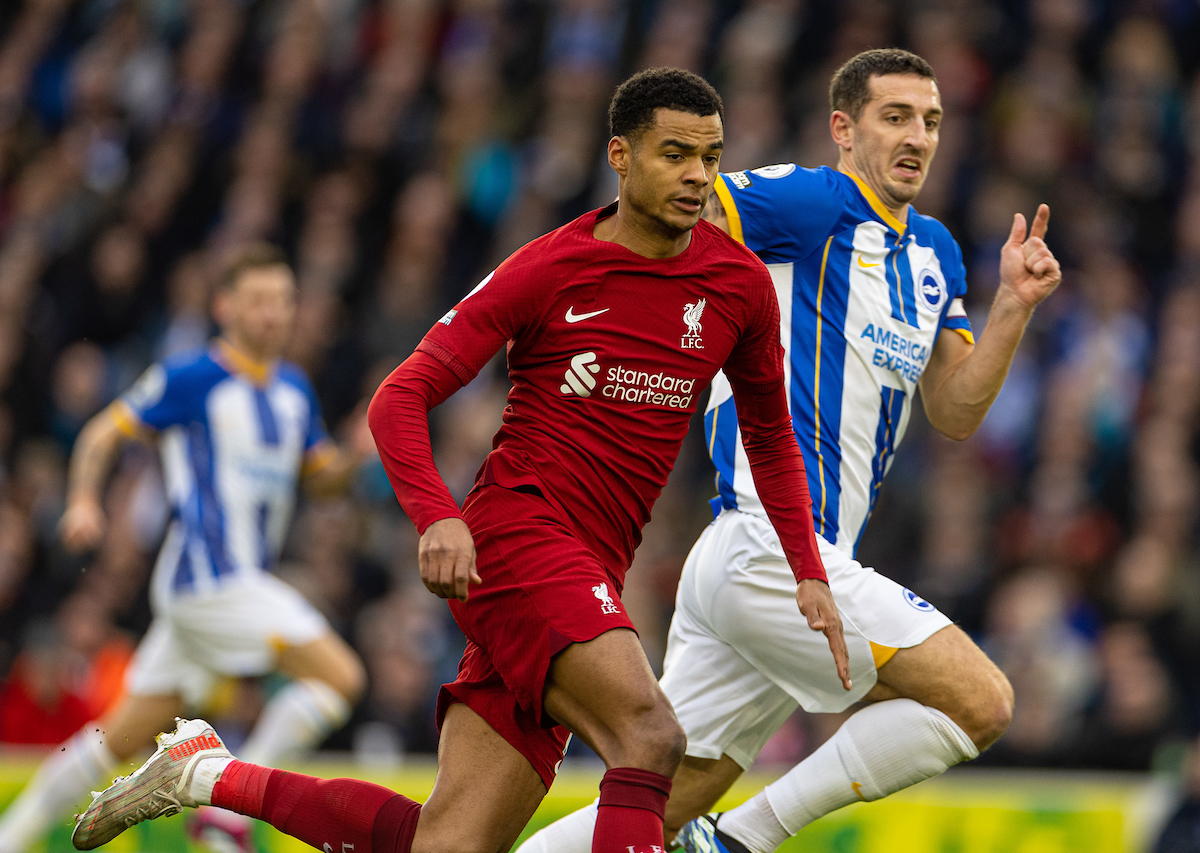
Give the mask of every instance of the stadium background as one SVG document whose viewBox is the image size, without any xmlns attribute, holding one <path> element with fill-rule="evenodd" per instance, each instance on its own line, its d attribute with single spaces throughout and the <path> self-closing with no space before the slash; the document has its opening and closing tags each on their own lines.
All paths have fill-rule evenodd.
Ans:
<svg viewBox="0 0 1200 853">
<path fill-rule="evenodd" d="M 299 324 L 290 353 L 314 378 L 332 430 L 345 430 L 379 381 L 448 307 L 513 248 L 614 196 L 616 183 L 603 162 L 604 112 L 614 84 L 639 67 L 672 64 L 704 73 L 725 96 L 728 170 L 789 161 L 832 164 L 825 89 L 832 70 L 858 50 L 896 44 L 920 52 L 937 71 L 947 116 L 935 165 L 916 207 L 945 221 L 965 249 L 973 326 L 982 330 L 1011 216 L 1046 200 L 1053 210 L 1049 242 L 1065 266 L 1064 285 L 1036 314 L 1005 387 L 979 434 L 960 445 L 935 435 L 916 412 L 860 554 L 937 604 L 970 631 L 1012 679 L 1018 699 L 1012 729 L 977 765 L 1163 773 L 1158 811 L 1168 813 L 1182 791 L 1200 799 L 1200 772 L 1187 763 L 1200 736 L 1200 544 L 1197 540 L 1200 378 L 1200 5 L 1189 0 L 198 0 L 9 0 L 0 4 L 0 678 L 0 802 L 29 768 L 28 742 L 56 743 L 104 707 L 149 616 L 144 584 L 164 524 L 164 502 L 153 453 L 136 447 L 122 458 L 106 500 L 113 531 L 99 554 L 79 560 L 56 543 L 68 452 L 81 426 L 158 357 L 202 344 L 211 333 L 206 307 L 221 254 L 241 242 L 265 237 L 286 247 L 300 280 Z M 349 726 L 326 744 L 379 766 L 433 749 L 432 707 L 437 685 L 451 676 L 462 642 L 444 608 L 417 581 L 415 535 L 376 464 L 365 466 L 351 500 L 302 504 L 279 573 L 313 600 L 365 659 L 372 684 Z M 707 520 L 712 477 L 701 440 L 691 437 L 648 528 L 625 594 L 652 661 L 660 662 L 676 579 L 689 545 Z M 456 495 L 463 497 L 497 427 L 507 382 L 500 361 L 433 415 L 437 464 Z M 841 720 L 799 715 L 769 745 L 760 764 L 768 774 L 810 753 Z M 210 712 L 234 744 L 246 730 L 272 683 L 227 684 Z M 1083 803 L 1109 801 L 1076 775 L 1058 792 Z M 1119 782 L 1145 794 L 1146 775 Z M 980 784 L 1019 778 L 994 769 Z"/>
</svg>

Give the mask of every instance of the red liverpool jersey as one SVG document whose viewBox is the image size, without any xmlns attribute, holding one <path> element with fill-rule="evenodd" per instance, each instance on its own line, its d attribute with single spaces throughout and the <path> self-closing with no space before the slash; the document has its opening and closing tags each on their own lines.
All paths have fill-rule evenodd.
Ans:
<svg viewBox="0 0 1200 853">
<path fill-rule="evenodd" d="M 605 562 L 619 582 L 630 563 L 653 505 L 667 479 L 700 396 L 718 369 L 724 368 L 738 401 L 739 421 L 756 478 L 768 472 L 765 502 L 798 577 L 824 578 L 815 543 L 801 458 L 792 433 L 784 394 L 778 308 L 770 275 L 754 255 L 706 221 L 695 226 L 689 246 L 675 258 L 651 259 L 592 236 L 597 222 L 615 212 L 615 205 L 586 215 L 520 248 L 436 324 L 416 349 L 444 364 L 465 385 L 505 343 L 512 386 L 501 427 L 476 483 L 535 487 L 569 519 L 577 535 Z M 422 530 L 422 520 L 406 505 Z"/>
</svg>

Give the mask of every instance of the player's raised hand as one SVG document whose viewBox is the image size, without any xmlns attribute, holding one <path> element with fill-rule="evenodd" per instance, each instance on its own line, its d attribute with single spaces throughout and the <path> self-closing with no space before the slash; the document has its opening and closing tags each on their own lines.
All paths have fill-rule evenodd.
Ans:
<svg viewBox="0 0 1200 853">
<path fill-rule="evenodd" d="M 1001 251 L 1000 270 L 1001 287 L 1010 289 L 1012 293 L 1025 307 L 1033 308 L 1053 292 L 1060 282 L 1062 276 L 1060 264 L 1046 245 L 1044 238 L 1047 232 L 1050 213 L 1047 204 L 1040 204 L 1027 234 L 1025 217 L 1019 213 L 1015 214 L 1010 236 Z"/>
<path fill-rule="evenodd" d="M 105 513 L 97 500 L 91 495 L 72 497 L 59 522 L 59 535 L 67 550 L 73 553 L 80 553 L 93 550 L 99 546 L 103 539 L 107 524 Z"/>
<path fill-rule="evenodd" d="M 826 636 L 833 655 L 839 677 L 845 690 L 850 690 L 852 686 L 850 676 L 848 655 L 841 619 L 833 600 L 829 585 L 823 581 L 812 579 L 804 579 L 797 584 L 796 598 L 800 611 L 806 618 L 811 630 L 823 632 Z"/>
<path fill-rule="evenodd" d="M 418 548 L 418 559 L 422 580 L 428 590 L 443 598 L 456 598 L 464 603 L 467 599 L 469 583 L 481 583 L 481 579 L 476 570 L 476 554 L 472 535 L 465 521 L 459 518 L 445 518 L 430 524 L 421 537 Z"/>
</svg>

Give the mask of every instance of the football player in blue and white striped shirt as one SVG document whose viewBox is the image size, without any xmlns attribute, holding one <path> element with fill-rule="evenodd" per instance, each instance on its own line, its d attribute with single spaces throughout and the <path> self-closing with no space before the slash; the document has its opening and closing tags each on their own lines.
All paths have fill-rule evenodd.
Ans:
<svg viewBox="0 0 1200 853">
<path fill-rule="evenodd" d="M 891 48 L 860 53 L 838 71 L 831 84 L 831 134 L 840 151 L 838 169 L 804 169 L 789 163 L 721 176 L 705 215 L 767 262 L 779 297 L 789 399 L 795 433 L 805 458 L 818 541 L 851 656 L 852 690 L 843 690 L 821 635 L 810 629 L 795 607 L 795 586 L 749 475 L 727 382 L 714 380 L 705 420 L 708 445 L 717 470 L 716 518 L 691 551 L 681 577 L 661 684 L 688 736 L 687 756 L 676 775 L 665 821 L 667 836 L 684 824 L 675 841 L 693 853 L 769 853 L 810 821 L 852 802 L 878 799 L 974 757 L 1003 734 L 1011 718 L 1013 695 L 1006 677 L 965 634 L 931 604 L 853 558 L 918 392 L 931 425 L 953 439 L 964 440 L 977 429 L 995 399 L 1034 308 L 1059 285 L 1061 269 L 1044 242 L 1050 210 L 1042 204 L 1029 231 L 1019 213 L 1001 255 L 1000 284 L 983 334 L 975 341 L 962 302 L 967 286 L 960 249 L 943 224 L 912 209 L 934 155 L 943 114 L 934 72 L 922 58 Z M 809 758 L 736 810 L 704 816 L 799 704 L 809 712 L 838 712 L 861 700 L 870 702 Z M 595 806 L 569 816 L 534 836 L 522 853 L 584 853 Z"/>
<path fill-rule="evenodd" d="M 299 482 L 315 493 L 345 491 L 367 448 L 340 452 L 327 435 L 314 390 L 300 367 L 279 359 L 292 332 L 296 307 L 295 281 L 279 249 L 261 244 L 245 247 L 226 270 L 213 306 L 222 334 L 210 347 L 153 365 L 130 390 L 85 426 L 72 453 L 67 507 L 59 527 L 66 547 L 79 552 L 99 546 L 107 527 L 102 502 L 105 481 L 123 442 L 157 436 L 170 511 L 169 527 L 151 580 L 152 623 L 127 672 L 125 696 L 99 722 L 89 724 L 49 758 L 0 821 L 0 853 L 21 853 L 94 788 L 110 780 L 112 768 L 153 744 L 155 734 L 170 727 L 175 716 L 204 701 L 220 676 L 255 676 L 278 670 L 293 680 L 270 699 L 241 751 L 270 766 L 292 750 L 313 746 L 347 719 L 366 679 L 357 655 L 299 593 L 270 573 L 286 535 Z M 201 817 L 226 828 L 245 846 L 248 839 L 239 816 L 224 812 Z"/>
</svg>

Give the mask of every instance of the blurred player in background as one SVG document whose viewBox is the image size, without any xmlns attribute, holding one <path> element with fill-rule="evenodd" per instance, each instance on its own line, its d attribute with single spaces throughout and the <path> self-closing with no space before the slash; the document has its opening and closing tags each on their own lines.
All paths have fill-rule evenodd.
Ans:
<svg viewBox="0 0 1200 853">
<path fill-rule="evenodd" d="M 89 791 L 110 781 L 113 768 L 154 744 L 154 736 L 186 709 L 202 704 L 219 676 L 256 676 L 278 671 L 293 680 L 269 700 L 241 752 L 259 763 L 273 764 L 294 750 L 312 747 L 346 721 L 365 684 L 360 659 L 301 595 L 269 573 L 281 549 L 293 509 L 298 480 L 315 494 L 345 491 L 371 442 L 367 435 L 358 450 L 339 451 L 327 435 L 313 389 L 300 367 L 280 360 L 293 328 L 296 285 L 281 251 L 259 243 L 243 249 L 225 271 L 213 308 L 222 333 L 209 349 L 152 366 L 129 391 L 85 426 L 72 453 L 67 507 L 59 528 L 65 546 L 78 553 L 96 548 L 105 536 L 104 486 L 123 442 L 157 435 L 172 519 L 150 583 L 154 619 L 127 672 L 126 693 L 101 720 L 89 724 L 49 757 L 0 820 L 0 852 L 21 853 L 69 813 Z M 249 845 L 248 819 L 209 809 L 192 829 L 214 845 L 234 839 L 243 850 Z"/>
<path fill-rule="evenodd" d="M 942 224 L 911 209 L 936 151 L 942 110 L 934 72 L 922 58 L 893 48 L 860 53 L 836 72 L 831 85 L 831 134 L 840 151 L 838 170 L 780 165 L 720 176 L 705 215 L 766 261 L 779 294 L 793 428 L 806 462 L 821 555 L 844 622 L 855 688 L 847 693 L 820 665 L 821 652 L 787 603 L 788 570 L 738 446 L 739 421 L 722 378 L 715 380 L 706 413 L 707 442 L 717 471 L 716 519 L 699 539 L 683 567 L 661 684 L 689 737 L 667 812 L 667 838 L 689 820 L 676 840 L 691 852 L 768 853 L 814 819 L 854 801 L 878 799 L 975 757 L 1004 733 L 1012 714 L 1012 690 L 1004 675 L 965 634 L 931 604 L 853 559 L 918 390 L 931 425 L 953 439 L 965 440 L 977 429 L 999 391 L 1034 308 L 1058 286 L 1062 272 L 1043 241 L 1050 211 L 1041 205 L 1029 233 L 1018 213 L 1001 256 L 1000 283 L 984 332 L 976 345 L 962 304 L 966 283 L 960 248 Z M 871 703 L 850 717 L 829 742 L 763 792 L 732 812 L 695 819 L 713 806 L 799 704 L 810 712 L 840 712 L 860 699 Z M 523 853 L 581 853 L 589 849 L 594 805 L 541 830 L 522 847 Z"/>
<path fill-rule="evenodd" d="M 322 780 L 232 760 L 202 721 L 184 722 L 140 773 L 100 794 L 76 827 L 75 845 L 90 850 L 136 821 L 206 802 L 258 817 L 319 849 L 354 853 L 465 850 L 500 853 L 509 849 L 550 787 L 572 731 L 606 760 L 593 846 L 596 853 L 662 853 L 664 805 L 686 742 L 619 598 L 643 526 L 677 456 L 700 392 L 724 365 L 742 427 L 749 466 L 790 568 L 792 601 L 833 650 L 824 663 L 849 690 L 844 642 L 817 549 L 803 466 L 787 413 L 778 308 L 770 277 L 754 254 L 699 217 L 718 171 L 723 135 L 721 100 L 709 84 L 687 71 L 653 68 L 621 84 L 610 106 L 609 162 L 620 178 L 620 202 L 586 215 L 520 249 L 438 322 L 374 396 L 370 424 L 400 502 L 421 531 L 419 562 L 426 587 L 451 601 L 451 610 L 469 641 L 456 679 L 439 697 L 439 768 L 434 789 L 424 806 L 384 788 L 356 780 Z M 512 388 L 501 429 L 461 513 L 433 465 L 427 412 L 472 379 L 506 343 Z"/>
</svg>

